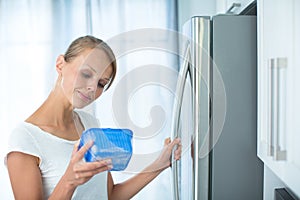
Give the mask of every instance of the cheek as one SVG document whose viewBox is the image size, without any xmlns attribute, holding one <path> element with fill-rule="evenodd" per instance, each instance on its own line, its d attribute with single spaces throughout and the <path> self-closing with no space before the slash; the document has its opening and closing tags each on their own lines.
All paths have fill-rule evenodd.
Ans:
<svg viewBox="0 0 300 200">
<path fill-rule="evenodd" d="M 85 85 L 85 81 L 83 79 L 78 76 L 76 76 L 73 81 L 73 86 L 74 90 L 76 88 L 81 88 Z"/>
<path fill-rule="evenodd" d="M 79 73 L 75 72 L 72 75 L 71 79 L 70 77 L 70 82 L 69 82 L 71 85 L 73 89 L 73 90 L 77 88 L 81 88 L 86 87 L 87 83 L 87 80 L 85 79 L 81 76 L 80 75 Z"/>
<path fill-rule="evenodd" d="M 71 91 L 75 88 L 77 84 L 81 83 L 80 82 L 78 74 L 75 70 L 67 69 L 69 70 L 67 70 L 63 73 L 62 80 L 62 84 L 65 90 L 67 90 Z"/>
</svg>

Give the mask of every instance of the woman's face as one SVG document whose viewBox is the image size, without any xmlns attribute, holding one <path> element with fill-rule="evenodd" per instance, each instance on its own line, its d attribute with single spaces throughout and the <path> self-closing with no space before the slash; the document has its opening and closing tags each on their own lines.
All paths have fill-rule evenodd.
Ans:
<svg viewBox="0 0 300 200">
<path fill-rule="evenodd" d="M 110 62 L 106 54 L 103 50 L 95 49 L 91 50 L 86 50 L 70 62 L 64 62 L 64 66 L 61 71 L 62 78 L 61 85 L 66 96 L 74 108 L 83 108 L 91 103 L 101 95 L 105 88 L 109 84 L 112 73 L 112 67 Z"/>
</svg>

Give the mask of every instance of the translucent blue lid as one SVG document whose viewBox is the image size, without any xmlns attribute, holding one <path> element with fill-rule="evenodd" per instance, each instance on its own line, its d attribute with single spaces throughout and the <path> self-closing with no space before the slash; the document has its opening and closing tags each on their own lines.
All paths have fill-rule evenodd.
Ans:
<svg viewBox="0 0 300 200">
<path fill-rule="evenodd" d="M 98 128 L 92 128 L 83 132 L 80 139 L 79 148 L 80 148 L 90 140 L 94 141 L 93 145 L 85 154 L 84 158 L 87 162 L 91 162 L 101 160 L 108 158 L 112 159 L 112 163 L 113 167 L 110 171 L 119 171 L 124 170 L 127 166 L 131 158 L 132 154 L 132 138 L 133 134 L 131 130 L 127 129 Z"/>
</svg>

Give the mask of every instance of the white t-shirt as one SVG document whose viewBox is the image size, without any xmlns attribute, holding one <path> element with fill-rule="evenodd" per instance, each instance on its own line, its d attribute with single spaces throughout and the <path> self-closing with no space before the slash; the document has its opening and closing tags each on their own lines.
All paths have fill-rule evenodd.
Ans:
<svg viewBox="0 0 300 200">
<path fill-rule="evenodd" d="M 40 161 L 39 167 L 41 172 L 43 185 L 44 199 L 48 199 L 52 192 L 64 173 L 69 163 L 74 145 L 78 141 L 71 141 L 64 139 L 58 137 L 44 131 L 38 127 L 30 123 L 22 122 L 12 132 L 9 139 L 8 149 L 8 153 L 13 152 L 21 152 L 38 157 Z M 107 194 L 107 172 L 103 172 L 98 174 L 84 184 L 77 187 L 73 195 L 72 199 L 90 199 L 96 199 L 100 200 L 104 199 L 108 199 Z M 82 111 L 77 111 L 85 130 L 94 127 L 99 127 L 99 121 L 91 115 Z"/>
</svg>

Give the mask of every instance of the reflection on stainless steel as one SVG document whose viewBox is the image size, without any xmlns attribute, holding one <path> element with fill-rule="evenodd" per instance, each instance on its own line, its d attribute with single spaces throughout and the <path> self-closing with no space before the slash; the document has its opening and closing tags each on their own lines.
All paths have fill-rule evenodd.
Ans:
<svg viewBox="0 0 300 200">
<path fill-rule="evenodd" d="M 184 55 L 183 65 L 182 66 L 179 73 L 179 79 L 177 83 L 176 94 L 177 99 L 175 99 L 175 103 L 173 116 L 172 127 L 172 139 L 175 138 L 179 137 L 179 128 L 180 112 L 183 99 L 183 94 L 186 81 L 186 78 L 189 71 L 190 50 L 189 45 L 187 45 L 185 54 Z M 180 161 L 174 161 L 174 154 L 172 154 L 172 166 L 173 182 L 172 180 L 174 197 L 177 200 L 179 199 L 179 191 L 178 182 L 179 184 L 178 175 L 178 162 Z"/>
<path fill-rule="evenodd" d="M 172 166 L 174 200 L 183 199 L 197 199 L 201 197 L 206 199 L 208 196 L 208 188 L 203 187 L 199 189 L 199 177 L 201 177 L 201 183 L 204 183 L 208 185 L 208 166 L 209 140 L 209 96 L 209 72 L 210 68 L 209 43 L 209 31 L 210 21 L 206 18 L 192 18 L 191 23 L 191 32 L 192 39 L 190 39 L 191 43 L 185 44 L 185 51 L 183 61 L 180 69 L 176 92 L 176 97 L 178 98 L 175 102 L 172 129 L 173 137 L 180 137 L 188 141 L 183 141 L 183 148 L 184 146 L 189 153 L 184 154 L 181 161 L 176 161 Z M 191 102 L 189 106 L 191 110 L 189 119 L 182 119 L 181 112 L 184 112 L 183 104 L 184 92 L 186 84 L 190 80 L 191 92 L 189 97 Z M 186 121 L 190 120 L 192 130 L 187 132 L 184 130 L 179 133 L 180 123 L 180 119 Z M 181 182 L 186 183 L 185 188 L 181 188 L 177 185 Z M 201 145 L 204 156 L 200 158 L 199 148 Z M 187 188 L 191 188 L 191 192 L 188 191 L 184 192 Z M 194 33 L 201 33 L 199 34 L 192 34 Z M 186 195 L 184 197 L 180 195 Z"/>
<path fill-rule="evenodd" d="M 185 51 L 178 79 L 173 119 L 173 137 L 182 137 L 182 158 L 172 164 L 173 188 L 173 200 L 206 200 L 229 199 L 260 199 L 262 184 L 261 174 L 263 167 L 256 154 L 256 128 L 256 47 L 252 44 L 256 44 L 256 18 L 252 16 L 219 15 L 211 17 L 194 16 L 183 27 L 183 33 L 186 37 L 188 42 L 179 41 Z"/>
</svg>

